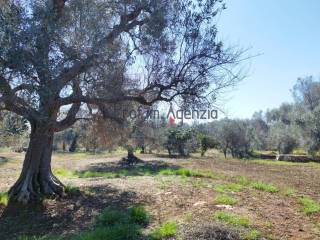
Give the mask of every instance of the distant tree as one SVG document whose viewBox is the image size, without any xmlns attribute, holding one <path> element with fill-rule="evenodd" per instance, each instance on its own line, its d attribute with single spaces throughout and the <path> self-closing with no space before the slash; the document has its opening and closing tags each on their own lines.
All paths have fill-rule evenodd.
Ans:
<svg viewBox="0 0 320 240">
<path fill-rule="evenodd" d="M 295 113 L 295 124 L 299 127 L 300 133 L 301 138 L 303 139 L 303 143 L 307 151 L 312 155 L 316 155 L 320 148 L 320 81 L 316 81 L 311 75 L 311 77 L 299 78 L 292 91 L 295 101 L 296 106 Z"/>
<path fill-rule="evenodd" d="M 262 112 L 261 111 L 255 113 L 250 121 L 250 125 L 252 133 L 252 147 L 256 150 L 266 150 L 268 147 L 268 142 L 267 142 L 269 131 L 269 127 Z"/>
<path fill-rule="evenodd" d="M 5 111 L 1 113 L 0 118 L 0 139 L 1 137 L 0 147 L 9 147 L 13 148 L 14 151 L 22 151 L 25 146 L 26 142 L 25 140 L 27 134 L 28 128 L 27 120 L 11 112 Z"/>
<path fill-rule="evenodd" d="M 287 154 L 292 153 L 293 150 L 299 146 L 298 137 L 297 133 L 295 131 L 294 127 L 290 126 L 287 125 L 281 122 L 279 122 L 271 126 L 269 140 L 271 148 L 275 149 L 281 154 Z"/>
<path fill-rule="evenodd" d="M 245 120 L 236 120 L 224 119 L 215 123 L 215 127 L 213 131 L 213 135 L 218 143 L 219 147 L 223 152 L 226 158 L 229 151 L 233 157 L 242 158 L 250 156 L 252 151 L 252 138 L 253 140 L 252 132 L 249 121 Z"/>
<path fill-rule="evenodd" d="M 166 149 L 167 149 L 170 156 L 172 156 L 177 153 L 178 155 L 183 156 L 188 156 L 189 154 L 197 149 L 197 146 L 196 133 L 194 129 L 188 128 L 184 128 L 180 127 L 178 128 L 172 128 L 168 130 L 167 136 L 167 140 L 164 145 Z"/>
<path fill-rule="evenodd" d="M 277 108 L 270 110 L 266 112 L 266 116 L 267 122 L 271 124 L 274 122 L 281 122 L 284 124 L 289 125 L 293 123 L 292 120 L 293 120 L 292 115 L 294 107 L 294 105 L 292 104 L 284 103 L 278 108 Z"/>
<path fill-rule="evenodd" d="M 297 103 L 302 105 L 307 109 L 310 111 L 314 111 L 316 107 L 320 105 L 320 82 L 315 80 L 313 76 L 309 76 L 309 77 L 302 78 L 298 78 L 297 82 L 294 86 L 292 90 L 293 95 L 296 102 Z"/>
<path fill-rule="evenodd" d="M 204 156 L 208 149 L 217 147 L 218 145 L 218 143 L 211 137 L 203 133 L 199 132 L 197 135 L 197 138 L 199 142 L 200 146 L 201 156 Z"/>
</svg>

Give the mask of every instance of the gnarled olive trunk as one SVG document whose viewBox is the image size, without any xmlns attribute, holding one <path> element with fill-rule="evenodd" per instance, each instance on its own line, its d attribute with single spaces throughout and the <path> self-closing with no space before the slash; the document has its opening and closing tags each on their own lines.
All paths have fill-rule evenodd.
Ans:
<svg viewBox="0 0 320 240">
<path fill-rule="evenodd" d="M 53 138 L 54 132 L 47 125 L 41 124 L 32 124 L 31 128 L 30 143 L 25 157 L 21 174 L 17 181 L 9 191 L 10 201 L 22 203 L 26 203 L 38 201 L 44 196 L 54 196 L 61 195 L 63 191 L 63 185 L 53 174 L 51 168 L 51 161 L 53 142 Z"/>
</svg>

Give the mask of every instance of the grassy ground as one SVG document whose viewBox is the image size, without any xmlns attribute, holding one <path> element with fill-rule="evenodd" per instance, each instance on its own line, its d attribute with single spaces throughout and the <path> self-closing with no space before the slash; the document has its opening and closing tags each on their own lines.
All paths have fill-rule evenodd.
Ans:
<svg viewBox="0 0 320 240">
<path fill-rule="evenodd" d="M 139 156 L 144 162 L 132 167 L 125 167 L 119 164 L 120 152 L 113 155 L 109 153 L 95 154 L 77 153 L 73 154 L 61 153 L 55 154 L 53 158 L 54 173 L 67 185 L 65 196 L 58 200 L 45 200 L 44 205 L 33 211 L 25 210 L 17 212 L 5 206 L 7 202 L 6 192 L 16 179 L 21 168 L 23 155 L 2 150 L 0 156 L 7 158 L 0 166 L 0 233 L 1 239 L 70 239 L 92 240 L 105 239 L 251 239 L 320 239 L 320 164 L 309 163 L 299 164 L 261 160 L 247 161 L 223 158 L 220 154 L 213 152 L 206 157 L 195 155 L 188 159 L 171 159 L 149 154 Z"/>
</svg>

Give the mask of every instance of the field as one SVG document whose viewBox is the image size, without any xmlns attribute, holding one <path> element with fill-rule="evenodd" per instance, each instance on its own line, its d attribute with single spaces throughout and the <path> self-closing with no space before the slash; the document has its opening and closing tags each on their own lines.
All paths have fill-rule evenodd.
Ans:
<svg viewBox="0 0 320 240">
<path fill-rule="evenodd" d="M 149 222 L 142 227 L 139 239 L 149 239 L 150 235 L 155 239 L 308 239 L 320 239 L 320 164 L 312 163 L 295 163 L 260 160 L 246 160 L 224 159 L 220 153 L 213 151 L 205 157 L 194 155 L 187 159 L 171 159 L 164 155 L 147 154 L 136 155 L 144 161 L 132 167 L 123 166 L 118 163 L 124 153 L 94 155 L 85 153 L 65 154 L 59 153 L 54 155 L 53 160 L 54 173 L 68 186 L 66 195 L 58 200 L 45 199 L 43 207 L 33 211 L 26 210 L 17 212 L 5 206 L 5 194 L 0 195 L 0 239 L 47 239 L 41 237 L 45 235 L 60 236 L 67 238 L 91 230 L 95 219 L 105 209 L 126 209 L 133 206 L 144 206 L 150 218 Z M 7 158 L 0 163 L 0 192 L 5 193 L 18 177 L 22 164 L 23 154 L 2 150 L 0 156 Z M 39 238 L 22 238 L 22 236 L 36 236 Z"/>
</svg>

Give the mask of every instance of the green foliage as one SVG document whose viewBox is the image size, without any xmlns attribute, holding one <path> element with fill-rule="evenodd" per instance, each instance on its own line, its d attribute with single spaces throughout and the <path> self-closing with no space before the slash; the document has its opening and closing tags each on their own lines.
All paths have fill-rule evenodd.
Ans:
<svg viewBox="0 0 320 240">
<path fill-rule="evenodd" d="M 272 125 L 270 129 L 270 142 L 272 143 L 272 147 L 276 149 L 277 149 L 280 154 L 288 154 L 292 153 L 295 148 L 299 146 L 297 132 L 296 133 L 296 128 L 294 126 L 285 124 L 281 122 L 277 122 L 277 123 Z"/>
<path fill-rule="evenodd" d="M 217 220 L 221 221 L 228 224 L 235 226 L 240 226 L 249 227 L 250 223 L 249 219 L 245 217 L 240 216 L 238 215 L 223 211 L 217 211 L 214 215 L 214 219 Z"/>
<path fill-rule="evenodd" d="M 255 189 L 258 190 L 271 193 L 275 193 L 279 191 L 279 189 L 275 186 L 271 184 L 265 183 L 258 181 L 256 182 L 252 182 L 250 186 Z"/>
<path fill-rule="evenodd" d="M 167 136 L 167 140 L 165 144 L 165 147 L 168 151 L 170 156 L 171 154 L 177 153 L 181 156 L 188 156 L 190 152 L 194 152 L 197 148 L 197 144 L 196 133 L 194 129 L 190 128 L 185 129 L 183 128 L 175 128 L 173 129 L 169 129 Z"/>
<path fill-rule="evenodd" d="M 6 193 L 0 193 L 0 206 L 2 204 L 3 205 L 7 205 L 8 203 L 8 194 Z"/>
<path fill-rule="evenodd" d="M 201 157 L 202 156 L 204 156 L 206 152 L 209 148 L 213 148 L 217 146 L 217 142 L 212 138 L 203 133 L 199 132 L 197 135 L 197 138 L 200 144 Z"/>
<path fill-rule="evenodd" d="M 155 240 L 159 240 L 168 238 L 176 236 L 178 227 L 177 223 L 172 221 L 170 221 L 163 224 L 159 227 L 154 230 L 150 235 L 151 239 Z"/>
<path fill-rule="evenodd" d="M 238 203 L 238 199 L 232 197 L 228 195 L 223 194 L 225 195 L 220 195 L 215 198 L 214 201 L 217 204 L 234 205 Z"/>
<path fill-rule="evenodd" d="M 320 213 L 320 203 L 317 202 L 310 198 L 306 196 L 299 198 L 299 203 L 303 205 L 303 211 L 308 215 L 316 213 Z"/>
<path fill-rule="evenodd" d="M 236 120 L 224 119 L 217 122 L 215 122 L 214 126 L 210 126 L 210 131 L 214 139 L 216 139 L 218 144 L 218 148 L 223 151 L 226 158 L 227 153 L 231 153 L 232 157 L 239 158 L 246 158 L 251 156 L 252 148 L 252 134 L 253 129 L 248 120 Z"/>
</svg>

